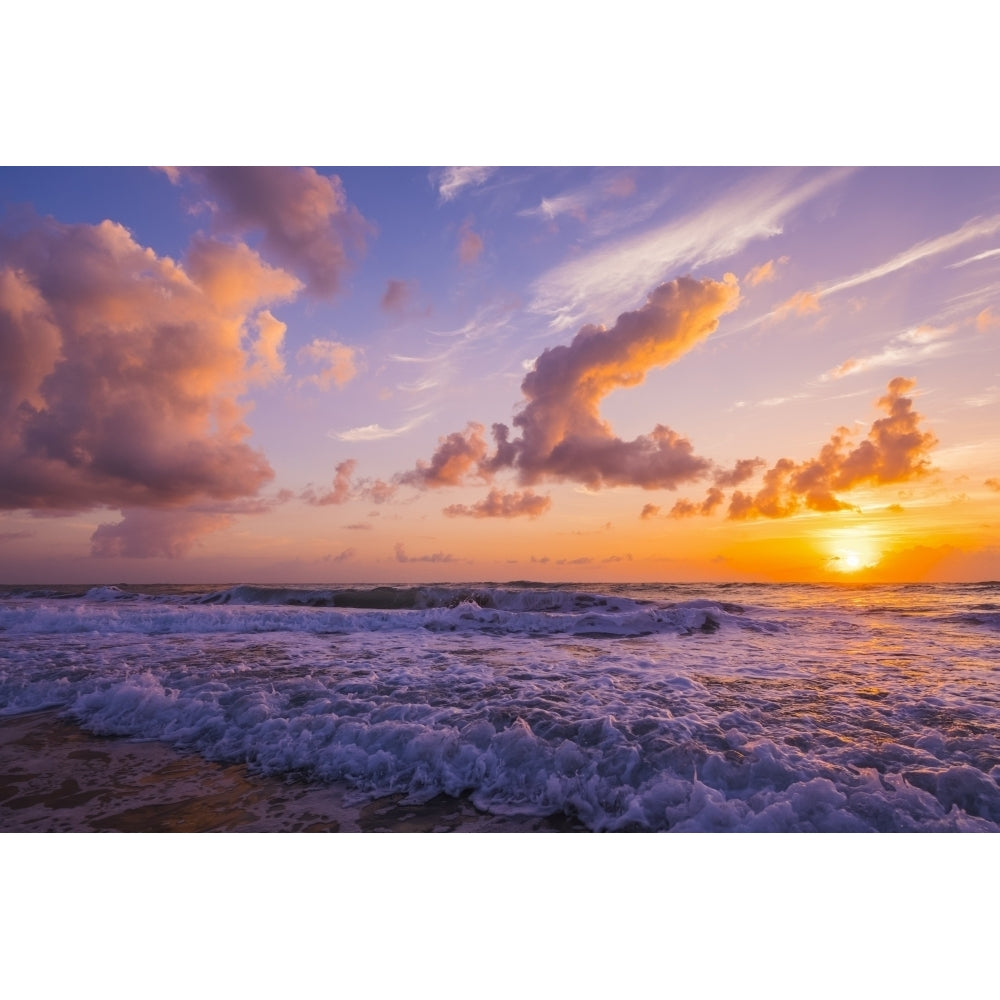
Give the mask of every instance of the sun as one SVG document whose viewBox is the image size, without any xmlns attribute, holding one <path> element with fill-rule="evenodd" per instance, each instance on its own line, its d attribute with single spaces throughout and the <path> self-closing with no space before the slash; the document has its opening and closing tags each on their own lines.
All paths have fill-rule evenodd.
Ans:
<svg viewBox="0 0 1000 1000">
<path fill-rule="evenodd" d="M 843 554 L 841 557 L 842 567 L 843 571 L 848 572 L 856 571 L 862 568 L 863 562 L 859 553 L 853 550 L 844 550 Z"/>
<path fill-rule="evenodd" d="M 826 540 L 824 547 L 828 554 L 827 569 L 838 574 L 853 574 L 876 566 L 880 561 L 882 554 L 876 539 L 864 531 L 856 528 L 849 531 L 840 531 Z"/>
</svg>

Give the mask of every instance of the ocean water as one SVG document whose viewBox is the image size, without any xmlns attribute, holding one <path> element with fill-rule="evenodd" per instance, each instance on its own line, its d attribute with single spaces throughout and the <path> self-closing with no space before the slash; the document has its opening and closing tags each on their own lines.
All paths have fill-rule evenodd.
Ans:
<svg viewBox="0 0 1000 1000">
<path fill-rule="evenodd" d="M 460 586 L 6 587 L 0 594 L 0 716 L 53 707 L 92 733 L 162 741 L 214 760 L 246 764 L 262 774 L 350 785 L 360 799 L 400 793 L 413 803 L 445 795 L 467 796 L 479 810 L 496 814 L 559 816 L 596 831 L 1000 831 L 1000 583 L 889 586 L 711 585 L 556 585 L 516 582 Z"/>
</svg>

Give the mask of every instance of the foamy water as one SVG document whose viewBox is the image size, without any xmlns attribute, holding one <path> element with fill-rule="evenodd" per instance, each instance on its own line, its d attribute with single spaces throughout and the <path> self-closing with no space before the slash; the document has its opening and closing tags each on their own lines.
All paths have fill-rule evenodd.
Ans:
<svg viewBox="0 0 1000 1000">
<path fill-rule="evenodd" d="M 616 586 L 588 589 L 527 584 L 406 587 L 79 588 L 29 588 L 0 595 L 0 715 L 53 706 L 92 732 L 167 742 L 215 760 L 247 763 L 263 773 L 350 784 L 362 796 L 403 792 L 413 801 L 463 794 L 487 812 L 572 816 L 593 830 L 907 831 L 1000 830 L 1000 583 L 888 587 L 720 586 Z"/>
</svg>

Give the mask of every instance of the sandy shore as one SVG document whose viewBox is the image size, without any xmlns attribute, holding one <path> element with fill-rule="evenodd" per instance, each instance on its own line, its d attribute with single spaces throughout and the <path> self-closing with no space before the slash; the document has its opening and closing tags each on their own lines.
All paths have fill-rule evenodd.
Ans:
<svg viewBox="0 0 1000 1000">
<path fill-rule="evenodd" d="M 424 805 L 404 805 L 401 796 L 385 797 L 363 805 L 347 804 L 347 787 L 285 782 L 252 774 L 246 766 L 215 763 L 157 742 L 142 742 L 91 735 L 50 711 L 0 718 L 0 832 L 447 832 L 523 832 L 568 830 L 567 824 L 530 817 L 495 817 L 478 812 L 468 800 L 440 796 Z"/>
</svg>

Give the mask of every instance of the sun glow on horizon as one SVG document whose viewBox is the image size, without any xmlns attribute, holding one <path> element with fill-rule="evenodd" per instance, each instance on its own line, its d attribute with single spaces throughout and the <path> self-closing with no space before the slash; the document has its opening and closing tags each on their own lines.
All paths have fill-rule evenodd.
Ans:
<svg viewBox="0 0 1000 1000">
<path fill-rule="evenodd" d="M 838 532 L 829 539 L 825 547 L 829 553 L 827 568 L 834 572 L 845 574 L 855 573 L 878 566 L 883 554 L 878 543 L 866 529 L 853 528 Z"/>
</svg>

